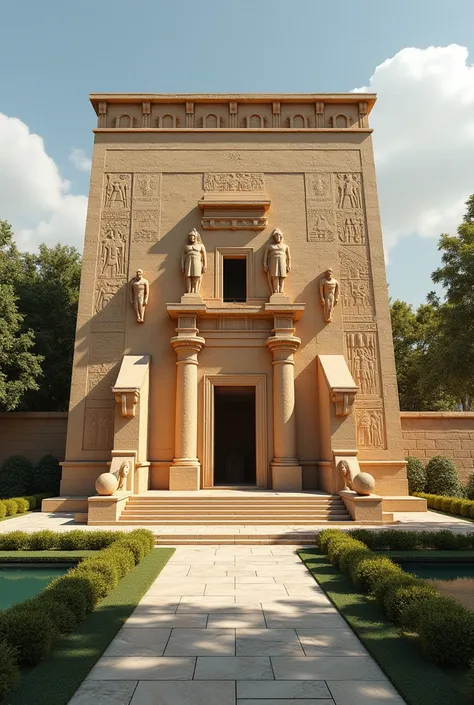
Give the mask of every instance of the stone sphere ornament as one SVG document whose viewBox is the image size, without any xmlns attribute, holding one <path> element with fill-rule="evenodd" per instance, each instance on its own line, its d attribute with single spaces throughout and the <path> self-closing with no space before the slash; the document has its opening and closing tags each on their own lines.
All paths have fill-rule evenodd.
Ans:
<svg viewBox="0 0 474 705">
<path fill-rule="evenodd" d="M 361 472 L 354 476 L 352 483 L 352 488 L 358 495 L 367 496 L 373 493 L 375 486 L 375 481 L 374 477 L 370 474 L 366 472 Z"/>
<path fill-rule="evenodd" d="M 111 496 L 117 491 L 119 482 L 116 476 L 110 472 L 106 472 L 98 476 L 95 483 L 95 488 L 98 495 L 105 496 Z"/>
</svg>

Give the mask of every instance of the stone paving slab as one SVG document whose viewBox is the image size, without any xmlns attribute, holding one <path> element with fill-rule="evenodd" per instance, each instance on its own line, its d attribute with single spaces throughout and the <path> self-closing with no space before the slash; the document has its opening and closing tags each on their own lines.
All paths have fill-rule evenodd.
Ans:
<svg viewBox="0 0 474 705">
<path fill-rule="evenodd" d="M 305 568 L 293 547 L 253 547 L 186 546 L 178 548 L 165 568 L 72 699 L 70 705 L 278 705 L 403 705 L 404 702 Z M 206 594 L 211 586 L 213 594 Z"/>
</svg>

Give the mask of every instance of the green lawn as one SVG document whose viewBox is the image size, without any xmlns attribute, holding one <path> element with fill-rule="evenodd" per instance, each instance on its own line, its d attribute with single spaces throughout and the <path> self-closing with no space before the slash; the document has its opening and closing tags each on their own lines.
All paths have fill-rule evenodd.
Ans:
<svg viewBox="0 0 474 705">
<path fill-rule="evenodd" d="M 465 673 L 445 670 L 423 659 L 415 642 L 402 635 L 392 623 L 388 621 L 372 599 L 354 591 L 352 583 L 331 565 L 326 556 L 322 555 L 315 549 L 303 549 L 297 552 L 310 572 L 372 656 L 409 705 L 470 705 L 471 701 L 467 695 Z"/>
<path fill-rule="evenodd" d="M 74 693 L 130 615 L 168 561 L 175 549 L 169 548 L 159 548 L 154 550 L 133 570 L 118 585 L 79 626 L 77 630 L 60 641 L 53 652 L 41 663 L 24 675 L 20 684 L 5 700 L 6 705 L 66 705 Z M 85 552 L 67 552 L 68 554 Z"/>
</svg>

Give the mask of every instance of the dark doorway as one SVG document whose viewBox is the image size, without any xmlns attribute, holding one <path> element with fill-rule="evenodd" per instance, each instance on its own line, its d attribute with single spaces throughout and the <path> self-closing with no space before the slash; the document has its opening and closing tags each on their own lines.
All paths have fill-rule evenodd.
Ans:
<svg viewBox="0 0 474 705">
<path fill-rule="evenodd" d="M 245 302 L 247 297 L 247 262 L 246 258 L 224 258 L 223 263 L 223 298 L 224 302 Z"/>
<path fill-rule="evenodd" d="M 214 395 L 214 485 L 256 485 L 256 430 L 255 407 L 255 387 L 231 387 L 215 386 Z"/>
</svg>

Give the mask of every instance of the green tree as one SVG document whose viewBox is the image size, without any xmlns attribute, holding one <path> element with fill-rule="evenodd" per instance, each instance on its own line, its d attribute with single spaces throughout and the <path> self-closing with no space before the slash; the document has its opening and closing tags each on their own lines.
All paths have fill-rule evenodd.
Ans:
<svg viewBox="0 0 474 705">
<path fill-rule="evenodd" d="M 445 377 L 441 374 L 444 355 L 444 343 L 440 328 L 440 303 L 434 294 L 428 294 L 427 303 L 420 305 L 415 312 L 411 305 L 397 299 L 391 305 L 391 317 L 400 406 L 402 410 L 412 411 L 435 410 L 448 410 L 456 408 L 456 399 L 451 393 Z"/>
<path fill-rule="evenodd" d="M 18 309 L 14 285 L 21 273 L 21 257 L 13 241 L 13 235 L 10 225 L 5 221 L 0 220 L 0 408 L 9 411 L 17 408 L 27 392 L 38 389 L 38 381 L 41 377 L 42 373 L 41 365 L 42 357 L 33 351 L 34 343 L 34 332 L 24 329 L 24 319 Z"/>
<path fill-rule="evenodd" d="M 466 202 L 467 210 L 455 236 L 443 234 L 440 239 L 438 248 L 442 253 L 442 265 L 432 275 L 433 281 L 442 284 L 446 291 L 444 304 L 440 308 L 440 325 L 443 344 L 442 369 L 448 385 L 464 410 L 472 410 L 474 402 L 474 194 Z"/>
<path fill-rule="evenodd" d="M 81 265 L 80 255 L 75 248 L 58 244 L 51 249 L 42 243 L 37 254 L 26 253 L 22 256 L 23 269 L 18 288 L 19 306 L 24 318 L 25 327 L 33 331 L 35 340 L 35 351 L 44 357 L 43 368 L 44 376 L 40 389 L 28 393 L 23 397 L 22 408 L 32 410 L 55 411 L 67 410 L 68 406 L 77 313 Z"/>
</svg>

